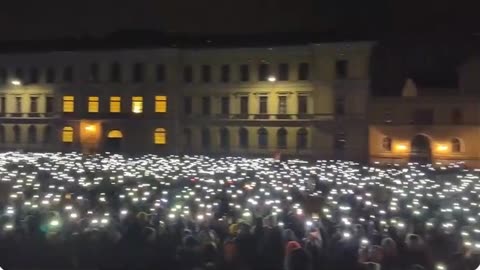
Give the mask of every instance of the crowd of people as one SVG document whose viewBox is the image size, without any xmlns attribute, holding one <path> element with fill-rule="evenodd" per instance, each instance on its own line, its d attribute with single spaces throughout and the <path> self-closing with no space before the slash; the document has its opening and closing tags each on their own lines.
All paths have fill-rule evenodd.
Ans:
<svg viewBox="0 0 480 270">
<path fill-rule="evenodd" d="M 364 269 L 387 270 L 475 270 L 480 263 L 480 171 L 463 168 L 461 164 L 442 166 L 411 164 L 407 165 L 367 166 L 347 161 L 321 160 L 314 162 L 295 160 L 278 161 L 274 159 L 233 157 L 213 158 L 205 156 L 165 156 L 147 155 L 135 157 L 108 154 L 86 155 L 75 153 L 28 153 L 9 152 L 0 154 L 0 266 L 6 269 L 155 269 L 308 270 L 349 270 Z"/>
</svg>

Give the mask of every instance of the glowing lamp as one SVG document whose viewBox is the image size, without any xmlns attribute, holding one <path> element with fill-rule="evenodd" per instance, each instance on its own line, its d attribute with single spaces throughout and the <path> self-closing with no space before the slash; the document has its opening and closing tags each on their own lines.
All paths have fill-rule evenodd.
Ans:
<svg viewBox="0 0 480 270">
<path fill-rule="evenodd" d="M 93 125 L 87 125 L 85 128 L 86 131 L 89 132 L 94 132 L 96 131 L 96 127 Z"/>
<path fill-rule="evenodd" d="M 276 81 L 276 77 L 274 76 L 269 76 L 268 79 L 269 82 L 275 82 Z"/>
<path fill-rule="evenodd" d="M 397 151 L 405 151 L 407 150 L 407 146 L 404 144 L 397 144 L 395 148 L 396 148 Z"/>
<path fill-rule="evenodd" d="M 17 80 L 12 80 L 11 83 L 13 85 L 18 86 L 22 85 L 22 82 L 20 80 L 16 79 Z"/>
<path fill-rule="evenodd" d="M 448 146 L 444 144 L 439 144 L 436 149 L 438 150 L 436 151 L 442 152 L 446 152 L 448 150 Z"/>
</svg>

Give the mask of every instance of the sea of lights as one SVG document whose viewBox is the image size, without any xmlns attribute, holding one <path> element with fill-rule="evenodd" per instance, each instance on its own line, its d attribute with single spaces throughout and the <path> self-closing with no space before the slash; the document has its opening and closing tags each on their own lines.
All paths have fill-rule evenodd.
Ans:
<svg viewBox="0 0 480 270">
<path fill-rule="evenodd" d="M 460 163 L 442 167 L 428 165 L 410 164 L 406 166 L 393 165 L 384 167 L 372 167 L 346 161 L 322 160 L 310 162 L 295 159 L 283 162 L 262 158 L 253 159 L 238 157 L 213 158 L 205 156 L 165 156 L 147 155 L 136 157 L 117 155 L 85 155 L 74 153 L 28 153 L 9 152 L 0 154 L 0 176 L 2 188 L 9 191 L 0 224 L 5 234 L 15 230 L 15 220 L 20 215 L 25 216 L 33 212 L 53 212 L 46 225 L 53 230 L 59 230 L 70 223 L 85 219 L 89 227 L 105 228 L 134 212 L 142 211 L 148 216 L 157 216 L 161 224 L 181 218 L 204 222 L 217 217 L 216 213 L 227 204 L 231 215 L 235 215 L 246 222 L 251 222 L 254 216 L 268 216 L 277 217 L 287 211 L 294 213 L 308 228 L 320 221 L 331 221 L 341 226 L 343 239 L 351 239 L 356 225 L 377 222 L 383 230 L 393 227 L 400 231 L 408 232 L 414 223 L 422 223 L 425 230 L 439 230 L 446 234 L 454 234 L 462 240 L 465 246 L 480 250 L 480 171 L 464 169 Z M 369 239 L 361 238 L 361 245 L 369 245 Z M 281 220 L 276 220 L 278 226 L 286 226 Z"/>
</svg>

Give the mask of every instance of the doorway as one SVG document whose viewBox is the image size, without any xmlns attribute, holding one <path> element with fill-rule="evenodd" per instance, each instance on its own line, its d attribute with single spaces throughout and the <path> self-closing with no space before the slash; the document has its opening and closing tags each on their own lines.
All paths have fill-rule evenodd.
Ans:
<svg viewBox="0 0 480 270">
<path fill-rule="evenodd" d="M 410 160 L 414 162 L 425 163 L 431 163 L 431 146 L 429 138 L 425 135 L 419 134 L 412 138 L 411 145 L 411 147 Z"/>
</svg>

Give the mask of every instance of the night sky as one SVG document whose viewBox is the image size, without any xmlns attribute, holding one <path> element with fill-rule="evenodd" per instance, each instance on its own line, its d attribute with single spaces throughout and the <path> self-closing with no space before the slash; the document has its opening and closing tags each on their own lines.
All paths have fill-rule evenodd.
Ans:
<svg viewBox="0 0 480 270">
<path fill-rule="evenodd" d="M 198 33 L 203 34 L 285 32 L 319 32 L 334 31 L 340 33 L 374 33 L 389 34 L 393 32 L 466 31 L 477 31 L 480 24 L 472 1 L 460 0 L 406 0 L 402 1 L 392 0 L 264 0 L 197 0 L 193 1 L 181 0 L 84 0 L 80 1 L 50 0 L 18 0 L 3 2 L 0 11 L 0 40 L 23 39 L 40 39 L 69 36 L 100 35 L 118 30 L 133 29 L 142 29 L 159 30 L 167 32 Z"/>
<path fill-rule="evenodd" d="M 149 30 L 162 31 L 167 33 L 194 34 L 205 36 L 245 34 L 280 33 L 326 33 L 330 36 L 353 36 L 358 39 L 386 40 L 375 49 L 372 64 L 372 92 L 383 95 L 398 95 L 406 77 L 413 77 L 420 84 L 449 87 L 456 84 L 456 67 L 468 57 L 472 48 L 479 47 L 459 40 L 456 35 L 472 36 L 472 33 L 480 33 L 480 20 L 473 0 L 294 0 L 187 0 L 84 0 L 80 1 L 68 0 L 17 0 L 3 2 L 0 11 L 0 40 L 27 40 L 93 36 L 100 37 L 113 32 L 124 30 Z"/>
</svg>

